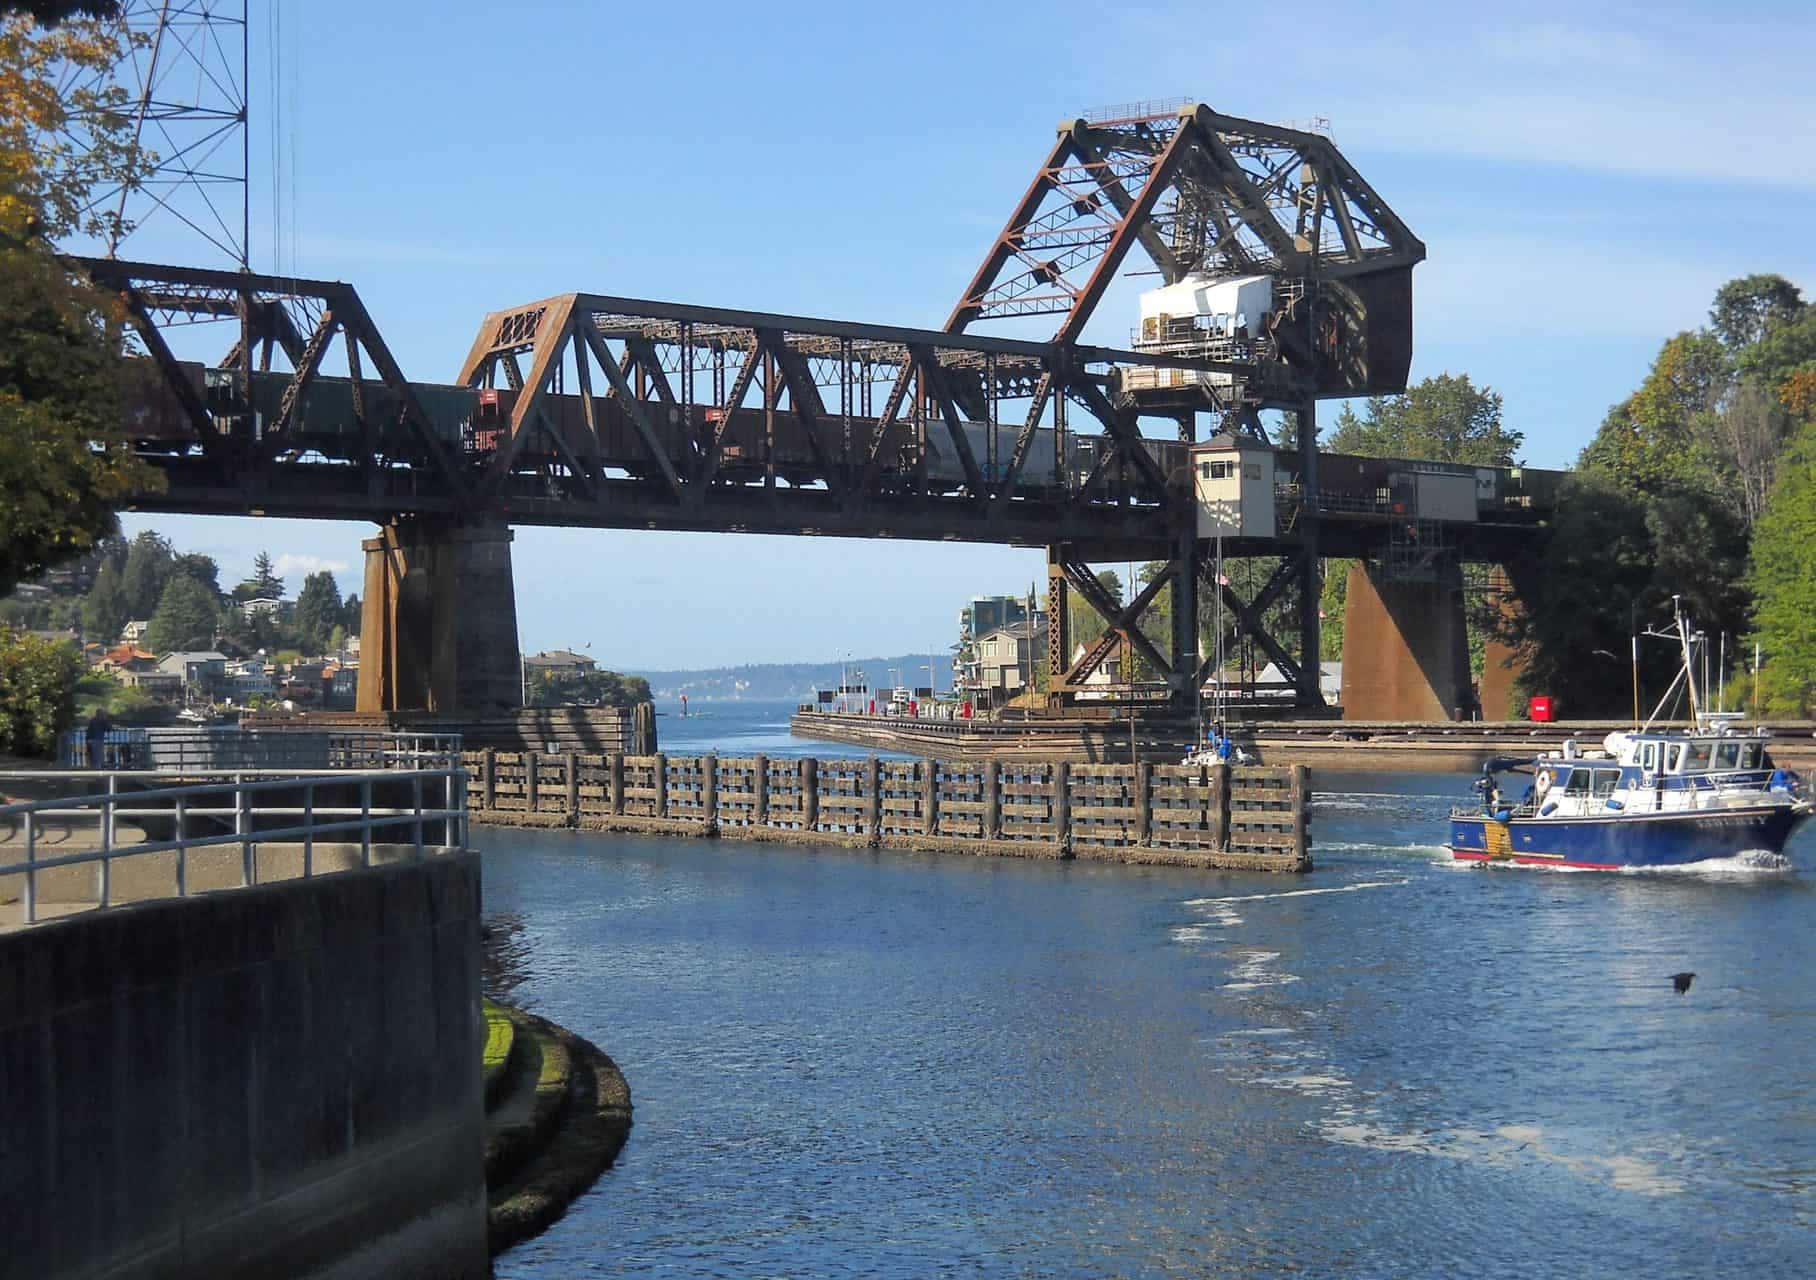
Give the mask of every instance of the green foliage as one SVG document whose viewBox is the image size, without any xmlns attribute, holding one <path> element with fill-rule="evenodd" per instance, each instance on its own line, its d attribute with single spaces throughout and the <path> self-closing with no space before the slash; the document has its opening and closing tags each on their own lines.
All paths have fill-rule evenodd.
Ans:
<svg viewBox="0 0 1816 1280">
<path fill-rule="evenodd" d="M 122 571 L 118 563 L 109 559 L 102 567 L 82 605 L 81 616 L 85 634 L 109 646 L 117 641 L 125 624 L 131 617 L 124 586 Z"/>
<path fill-rule="evenodd" d="M 175 558 L 170 542 L 154 531 L 144 529 L 132 542 L 122 570 L 122 588 L 129 619 L 148 619 L 159 603 L 174 568 Z"/>
<path fill-rule="evenodd" d="M 322 571 L 306 576 L 296 602 L 294 625 L 308 647 L 318 652 L 328 645 L 331 633 L 340 626 L 344 607 L 332 572 Z"/>
<path fill-rule="evenodd" d="M 149 485 L 151 473 L 131 456 L 121 426 L 119 356 L 108 334 L 109 302 L 72 280 L 50 254 L 0 245 L 0 595 L 54 565 L 88 551 L 118 527 L 112 510 L 131 490 Z"/>
<path fill-rule="evenodd" d="M 32 758 L 55 759 L 59 737 L 73 722 L 76 684 L 82 673 L 81 659 L 72 645 L 0 628 L 0 753 Z"/>
<path fill-rule="evenodd" d="M 262 550 L 256 555 L 253 575 L 240 583 L 233 591 L 233 597 L 237 600 L 246 600 L 260 598 L 282 598 L 284 591 L 284 580 L 275 574 L 272 561 L 267 552 Z"/>
<path fill-rule="evenodd" d="M 205 585 L 185 575 L 171 576 L 151 618 L 147 633 L 147 646 L 157 653 L 178 650 L 206 649 L 213 644 L 218 614 L 216 597 Z"/>
<path fill-rule="evenodd" d="M 1816 714 L 1816 422 L 1804 425 L 1787 454 L 1776 485 L 1755 530 L 1749 584 L 1755 595 L 1755 637 L 1765 654 L 1758 689 L 1762 710 L 1769 714 L 1804 716 Z"/>
<path fill-rule="evenodd" d="M 1710 313 L 1711 327 L 1717 338 L 1733 351 L 1740 351 L 1760 343 L 1773 328 L 1798 317 L 1804 308 L 1800 290 L 1782 276 L 1775 274 L 1756 274 L 1728 282 L 1717 291 Z"/>
<path fill-rule="evenodd" d="M 1088 648 L 1099 640 L 1108 628 L 1108 622 L 1073 592 L 1068 611 L 1068 635 L 1065 648 L 1065 657 L 1068 664 L 1080 646 Z M 1120 577 L 1113 569 L 1097 571 L 1095 578 L 1113 600 L 1123 601 L 1123 585 Z"/>
<path fill-rule="evenodd" d="M 650 685 L 644 677 L 623 675 L 614 671 L 596 670 L 579 676 L 558 676 L 542 673 L 532 676 L 530 705 L 538 707 L 585 705 L 628 707 L 652 700 Z"/>
<path fill-rule="evenodd" d="M 1468 376 L 1445 374 L 1424 379 L 1400 395 L 1368 398 L 1360 416 L 1346 403 L 1326 446 L 1333 451 L 1367 456 L 1410 458 L 1494 466 L 1512 465 L 1523 442 L 1523 433 L 1507 429 L 1502 420 L 1502 396 L 1488 388 L 1476 388 Z"/>
</svg>

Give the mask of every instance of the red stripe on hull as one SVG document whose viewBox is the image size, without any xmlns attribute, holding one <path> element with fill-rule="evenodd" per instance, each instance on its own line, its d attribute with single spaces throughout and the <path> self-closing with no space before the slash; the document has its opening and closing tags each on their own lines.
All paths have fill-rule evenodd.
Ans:
<svg viewBox="0 0 1816 1280">
<path fill-rule="evenodd" d="M 1561 867 L 1576 869 L 1603 870 L 1623 870 L 1622 864 L 1604 864 L 1575 861 L 1557 858 L 1532 857 L 1515 854 L 1510 856 L 1494 855 L 1478 851 L 1461 851 L 1454 848 L 1449 849 L 1454 860 L 1488 862 L 1510 862 L 1520 865 Z"/>
</svg>

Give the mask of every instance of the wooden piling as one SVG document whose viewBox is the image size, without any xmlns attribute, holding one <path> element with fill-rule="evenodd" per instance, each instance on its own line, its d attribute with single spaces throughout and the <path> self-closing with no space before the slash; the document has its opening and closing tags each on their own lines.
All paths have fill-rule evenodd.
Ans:
<svg viewBox="0 0 1816 1280">
<path fill-rule="evenodd" d="M 757 755 L 754 760 L 752 787 L 752 806 L 751 825 L 758 827 L 766 826 L 768 822 L 768 782 L 767 778 L 768 758 L 763 755 Z"/>
<path fill-rule="evenodd" d="M 624 758 L 622 753 L 614 753 L 609 757 L 608 774 L 608 800 L 610 812 L 615 816 L 622 816 L 625 811 Z"/>
<path fill-rule="evenodd" d="M 482 806 L 484 810 L 489 811 L 496 809 L 496 792 L 497 774 L 496 751 L 488 747 L 482 754 Z"/>
<path fill-rule="evenodd" d="M 802 829 L 809 831 L 816 830 L 818 823 L 818 762 L 816 758 L 809 757 L 803 759 L 800 766 L 801 784 L 801 809 Z"/>
<path fill-rule="evenodd" d="M 871 756 L 866 762 L 864 774 L 866 805 L 866 832 L 874 841 L 881 838 L 882 803 L 881 790 L 881 766 L 879 757 Z"/>
<path fill-rule="evenodd" d="M 920 763 L 922 774 L 922 809 L 921 814 L 923 834 L 930 836 L 937 835 L 939 830 L 938 815 L 939 792 L 938 785 L 939 762 L 929 757 Z"/>
<path fill-rule="evenodd" d="M 1142 846 L 1150 846 L 1152 842 L 1152 763 L 1148 761 L 1136 761 L 1134 768 L 1135 843 Z"/>
<path fill-rule="evenodd" d="M 530 812 L 538 812 L 539 790 L 538 767 L 539 753 L 531 751 L 524 753 L 525 769 L 525 791 L 527 807 Z"/>
<path fill-rule="evenodd" d="M 1000 839 L 1002 835 L 1001 802 L 1001 781 L 1000 762 L 993 759 L 986 762 L 983 777 L 983 803 L 984 807 L 982 829 L 985 838 L 993 840 Z"/>
<path fill-rule="evenodd" d="M 701 759 L 701 801 L 704 821 L 716 829 L 719 820 L 717 782 L 717 769 L 718 763 L 716 754 L 708 754 Z"/>
<path fill-rule="evenodd" d="M 654 793 L 654 814 L 658 817 L 665 818 L 669 816 L 668 807 L 667 757 L 659 752 L 653 758 L 652 778 Z"/>
<path fill-rule="evenodd" d="M 577 753 L 571 751 L 565 754 L 564 761 L 566 776 L 566 813 L 571 818 L 577 817 L 580 811 L 579 769 Z"/>
<path fill-rule="evenodd" d="M 1067 856 L 1070 849 L 1070 815 L 1069 792 L 1070 770 L 1069 763 L 1063 760 L 1054 763 L 1052 778 L 1052 817 L 1054 829 L 1054 842 L 1062 852 L 1062 856 Z"/>
<path fill-rule="evenodd" d="M 1230 817 L 1229 786 L 1230 766 L 1226 763 L 1220 762 L 1209 767 L 1209 822 L 1213 835 L 1212 846 L 1219 851 L 1226 851 L 1229 846 Z"/>
</svg>

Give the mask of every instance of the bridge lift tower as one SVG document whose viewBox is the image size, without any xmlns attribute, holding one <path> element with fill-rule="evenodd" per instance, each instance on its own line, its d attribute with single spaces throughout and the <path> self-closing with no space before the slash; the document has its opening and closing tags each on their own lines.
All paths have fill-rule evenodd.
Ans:
<svg viewBox="0 0 1816 1280">
<path fill-rule="evenodd" d="M 1221 432 L 1264 438 L 1262 410 L 1284 410 L 1295 427 L 1297 481 L 1288 487 L 1292 549 L 1254 598 L 1241 601 L 1227 583 L 1219 583 L 1195 527 L 1192 483 L 1175 485 L 1176 525 L 1164 580 L 1172 585 L 1172 653 L 1164 671 L 1170 702 L 1190 703 L 1215 662 L 1197 660 L 1198 586 L 1223 592 L 1236 621 L 1230 638 L 1250 636 L 1292 681 L 1299 706 L 1322 706 L 1319 684 L 1319 497 L 1316 401 L 1405 390 L 1412 351 L 1411 273 L 1426 249 L 1323 133 L 1257 123 L 1186 100 L 1110 108 L 1061 123 L 1054 144 L 946 322 L 951 333 L 994 320 L 1046 315 L 1060 316 L 1054 342 L 1076 342 L 1129 253 L 1138 247 L 1162 282 L 1144 297 L 1134 349 L 1203 361 L 1202 371 L 1149 367 L 1125 368 L 1113 399 L 1122 415 L 1176 419 L 1181 441 L 1194 441 L 1202 414 Z M 1066 700 L 1102 662 L 1111 646 L 1102 644 L 1073 663 L 1064 650 L 1069 587 L 1105 616 L 1112 632 L 1131 633 L 1159 590 L 1153 584 L 1125 608 L 1108 599 L 1085 566 L 1090 559 L 1121 559 L 1114 548 L 1063 544 L 1049 548 L 1049 667 L 1054 698 Z M 1296 655 L 1268 631 L 1263 615 L 1291 590 L 1298 620 Z M 1279 543 L 1233 553 L 1279 555 Z"/>
</svg>

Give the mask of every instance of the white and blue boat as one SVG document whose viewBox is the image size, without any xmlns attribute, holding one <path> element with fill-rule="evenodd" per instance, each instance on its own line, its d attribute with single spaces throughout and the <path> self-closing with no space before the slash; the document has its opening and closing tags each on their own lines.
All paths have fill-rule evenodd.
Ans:
<svg viewBox="0 0 1816 1280">
<path fill-rule="evenodd" d="M 1773 764 L 1765 730 L 1743 730 L 1736 715 L 1705 711 L 1693 679 L 1695 640 L 1679 608 L 1672 634 L 1683 645 L 1684 667 L 1660 704 L 1660 711 L 1676 697 L 1680 683 L 1688 692 L 1693 728 L 1652 728 L 1653 719 L 1637 731 L 1609 733 L 1599 749 L 1583 749 L 1570 739 L 1559 750 L 1532 757 L 1499 757 L 1488 760 L 1476 785 L 1479 802 L 1451 811 L 1449 848 L 1455 860 L 1600 869 L 1683 866 L 1717 859 L 1778 859 L 1795 828 L 1811 815 L 1812 801 L 1798 775 Z M 1531 778 L 1517 799 L 1510 796 L 1520 777 Z"/>
</svg>

